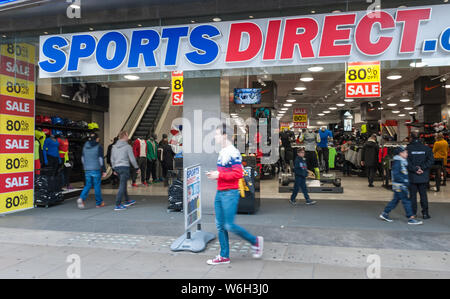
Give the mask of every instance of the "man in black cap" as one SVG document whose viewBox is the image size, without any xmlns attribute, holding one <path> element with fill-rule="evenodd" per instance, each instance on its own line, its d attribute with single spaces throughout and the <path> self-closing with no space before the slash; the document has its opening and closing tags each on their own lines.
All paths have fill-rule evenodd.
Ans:
<svg viewBox="0 0 450 299">
<path fill-rule="evenodd" d="M 414 215 L 417 215 L 417 190 L 420 195 L 420 203 L 421 203 L 423 219 L 428 219 L 430 218 L 428 206 L 427 191 L 429 180 L 431 166 L 434 164 L 434 159 L 432 149 L 424 145 L 419 138 L 418 133 L 415 132 L 411 133 L 412 142 L 407 146 L 408 156 L 408 166 L 410 186 L 410 198 Z"/>
</svg>

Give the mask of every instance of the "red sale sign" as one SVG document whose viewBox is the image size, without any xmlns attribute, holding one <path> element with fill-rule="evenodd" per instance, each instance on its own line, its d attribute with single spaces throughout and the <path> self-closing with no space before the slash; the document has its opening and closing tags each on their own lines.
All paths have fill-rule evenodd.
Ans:
<svg viewBox="0 0 450 299">
<path fill-rule="evenodd" d="M 183 86 L 183 79 L 184 81 L 183 72 L 181 71 L 176 71 L 172 72 L 172 106 L 182 106 L 183 104 L 183 95 L 184 91 Z"/>
</svg>

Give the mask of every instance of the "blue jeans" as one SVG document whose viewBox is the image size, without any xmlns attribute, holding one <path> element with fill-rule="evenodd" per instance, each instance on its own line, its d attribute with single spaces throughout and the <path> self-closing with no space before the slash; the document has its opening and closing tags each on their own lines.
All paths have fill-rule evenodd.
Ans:
<svg viewBox="0 0 450 299">
<path fill-rule="evenodd" d="M 95 193 L 96 204 L 99 205 L 102 203 L 101 186 L 101 171 L 85 171 L 85 186 L 80 196 L 84 202 L 86 200 L 89 192 L 92 187 L 94 187 Z"/>
<path fill-rule="evenodd" d="M 408 187 L 404 186 L 395 186 L 394 184 L 393 189 L 394 193 L 394 197 L 392 201 L 388 203 L 384 211 L 384 213 L 388 214 L 394 209 L 395 209 L 399 202 L 400 200 L 402 203 L 406 213 L 406 217 L 409 218 L 414 215 L 412 210 L 411 201 L 409 200 L 409 196 Z"/>
<path fill-rule="evenodd" d="M 130 177 L 130 167 L 126 167 L 120 166 L 122 167 L 117 167 L 114 169 L 117 173 L 120 181 L 119 186 L 118 192 L 116 198 L 116 206 L 120 206 L 122 201 L 122 197 L 125 197 L 125 201 L 129 201 L 129 199 L 127 191 L 127 183 Z"/>
<path fill-rule="evenodd" d="M 295 201 L 297 195 L 300 189 L 301 189 L 304 196 L 307 202 L 310 201 L 310 198 L 308 194 L 306 183 L 306 178 L 300 176 L 296 176 L 295 179 L 295 183 L 293 192 L 291 196 L 291 201 Z"/>
<path fill-rule="evenodd" d="M 234 233 L 249 242 L 253 245 L 255 245 L 257 241 L 256 237 L 252 235 L 244 229 L 234 223 L 234 219 L 237 212 L 238 205 L 240 196 L 239 194 L 239 190 L 229 190 L 227 191 L 217 191 L 215 200 L 216 225 L 218 232 L 218 236 L 221 248 L 220 256 L 225 258 L 229 258 L 229 243 L 228 232 Z"/>
</svg>

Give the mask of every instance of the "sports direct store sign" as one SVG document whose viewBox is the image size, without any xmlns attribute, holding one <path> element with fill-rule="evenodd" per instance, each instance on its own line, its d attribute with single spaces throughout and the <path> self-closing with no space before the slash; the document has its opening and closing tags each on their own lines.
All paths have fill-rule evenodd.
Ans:
<svg viewBox="0 0 450 299">
<path fill-rule="evenodd" d="M 450 4 L 436 6 L 382 10 L 369 13 L 365 11 L 292 17 L 199 24 L 92 32 L 46 36 L 40 36 L 40 51 L 39 62 L 41 78 L 159 72 L 260 67 L 286 66 L 308 64 L 413 59 L 433 59 L 442 60 L 441 64 L 449 64 L 450 42 Z"/>
</svg>

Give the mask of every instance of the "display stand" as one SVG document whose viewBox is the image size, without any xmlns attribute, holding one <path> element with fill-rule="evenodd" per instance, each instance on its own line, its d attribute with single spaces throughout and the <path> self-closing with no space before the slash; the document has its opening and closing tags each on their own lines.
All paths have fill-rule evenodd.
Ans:
<svg viewBox="0 0 450 299">
<path fill-rule="evenodd" d="M 183 182 L 184 188 L 184 194 L 183 207 L 185 218 L 185 233 L 173 242 L 170 248 L 173 251 L 183 251 L 200 252 L 205 250 L 208 243 L 217 237 L 212 233 L 205 232 L 201 231 L 201 191 L 201 169 L 200 165 L 195 165 L 184 169 L 184 177 Z M 197 230 L 194 234 L 189 230 L 197 223 Z"/>
</svg>

